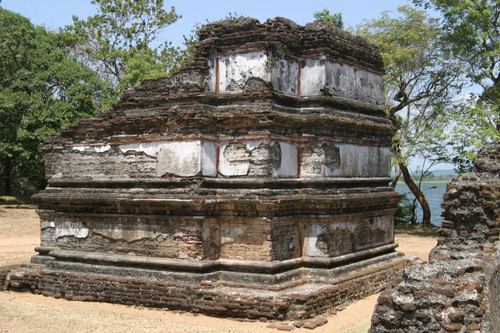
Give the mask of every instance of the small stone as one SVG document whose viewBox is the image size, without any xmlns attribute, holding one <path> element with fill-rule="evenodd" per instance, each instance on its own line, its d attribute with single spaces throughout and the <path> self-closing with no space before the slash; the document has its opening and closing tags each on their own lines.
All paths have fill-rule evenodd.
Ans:
<svg viewBox="0 0 500 333">
<path fill-rule="evenodd" d="M 305 320 L 300 320 L 302 321 L 294 322 L 293 321 L 292 325 L 297 328 L 302 328 L 303 326 L 306 322 Z"/>
<path fill-rule="evenodd" d="M 417 298 L 427 297 L 427 296 L 431 295 L 431 293 L 427 291 L 421 290 L 417 290 L 413 292 L 414 297 Z"/>
<path fill-rule="evenodd" d="M 380 305 L 376 307 L 376 312 L 380 314 L 384 314 L 388 312 L 389 310 L 386 306 L 382 306 Z"/>
<path fill-rule="evenodd" d="M 392 292 L 387 290 L 381 293 L 378 298 L 378 304 L 383 305 L 385 305 L 391 307 L 393 302 L 392 297 Z"/>
<path fill-rule="evenodd" d="M 284 331 L 291 331 L 295 329 L 295 327 L 291 325 L 285 324 L 287 325 L 279 325 L 277 328 L 277 330 Z"/>
<path fill-rule="evenodd" d="M 435 288 L 429 288 L 429 291 L 432 293 L 445 296 L 451 298 L 455 297 L 455 293 L 451 290 L 446 289 L 442 288 L 438 288 L 434 287 Z"/>
<path fill-rule="evenodd" d="M 380 318 L 376 316 L 372 316 L 371 321 L 372 327 L 378 326 L 381 322 L 381 319 Z"/>
<path fill-rule="evenodd" d="M 478 331 L 480 330 L 480 326 L 476 323 L 475 322 L 470 324 L 467 327 L 467 331 L 471 331 L 470 332 L 474 331 Z"/>
<path fill-rule="evenodd" d="M 488 254 L 495 253 L 497 250 L 494 248 L 488 247 L 484 247 L 483 250 L 484 253 L 490 253 Z"/>
<path fill-rule="evenodd" d="M 406 303 L 408 304 L 403 304 L 400 306 L 403 311 L 414 311 L 416 310 L 416 306 L 412 304 Z"/>
<path fill-rule="evenodd" d="M 464 283 L 464 288 L 467 290 L 476 290 L 478 288 L 478 284 L 475 282 L 468 282 Z"/>
<path fill-rule="evenodd" d="M 308 321 L 301 327 L 303 328 L 310 329 L 314 329 L 319 326 L 318 325 L 312 321 Z"/>
<path fill-rule="evenodd" d="M 259 321 L 262 322 L 266 322 L 269 320 L 265 317 L 259 317 Z"/>
<path fill-rule="evenodd" d="M 446 326 L 445 324 L 443 328 L 447 331 L 450 332 L 456 332 L 460 330 L 462 326 L 457 324 L 447 324 Z"/>
<path fill-rule="evenodd" d="M 460 311 L 456 311 L 458 312 L 450 313 L 448 316 L 449 319 L 453 322 L 463 322 L 465 317 L 465 313 L 464 313 Z"/>
<path fill-rule="evenodd" d="M 311 321 L 314 322 L 318 327 L 321 326 L 322 326 L 328 323 L 328 320 L 325 318 L 316 318 Z"/>
</svg>

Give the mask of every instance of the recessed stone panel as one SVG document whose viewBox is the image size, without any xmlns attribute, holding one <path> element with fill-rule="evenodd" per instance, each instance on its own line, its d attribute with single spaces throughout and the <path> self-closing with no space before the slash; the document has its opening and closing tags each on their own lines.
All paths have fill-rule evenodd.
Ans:
<svg viewBox="0 0 500 333">
<path fill-rule="evenodd" d="M 266 82 L 270 82 L 270 74 L 267 68 L 268 60 L 266 53 L 263 51 L 257 51 L 259 52 L 254 52 L 230 55 L 220 57 L 219 62 L 219 92 L 242 92 L 247 83 L 251 79 L 258 79 Z"/>
<path fill-rule="evenodd" d="M 157 160 L 158 158 L 157 171 L 157 176 L 171 175 L 184 177 L 195 176 L 201 171 L 201 145 L 200 141 L 191 141 L 189 142 L 172 142 L 163 144 L 158 147 Z"/>
<path fill-rule="evenodd" d="M 318 143 L 312 143 L 303 146 L 301 153 L 301 175 L 304 177 L 371 177 L 387 177 L 390 173 L 390 148 L 359 146 L 348 144 Z"/>
<path fill-rule="evenodd" d="M 307 233 L 304 244 L 304 254 L 308 256 L 333 257 L 350 253 L 373 247 L 393 243 L 393 219 L 391 215 L 385 215 L 366 218 L 354 216 L 343 221 L 314 223 L 307 227 Z"/>
<path fill-rule="evenodd" d="M 71 221 L 63 221 L 55 224 L 55 236 L 56 240 L 59 238 L 63 237 L 86 238 L 89 236 L 89 229 L 84 223 Z"/>
<path fill-rule="evenodd" d="M 273 144 L 279 144 L 280 150 L 281 159 L 280 160 L 279 167 L 276 172 L 279 178 L 284 178 L 298 177 L 298 163 L 297 158 L 298 152 L 296 144 L 281 142 L 276 142 Z"/>
<path fill-rule="evenodd" d="M 303 96 L 313 96 L 317 95 L 334 96 L 377 105 L 384 105 L 384 98 L 382 76 L 348 65 L 320 58 L 316 59 L 305 59 L 301 74 L 301 91 Z"/>
<path fill-rule="evenodd" d="M 304 145 L 301 154 L 301 175 L 308 177 L 323 177 L 338 173 L 342 161 L 339 148 L 333 143 L 312 143 Z"/>
<path fill-rule="evenodd" d="M 228 259 L 249 260 L 253 261 L 258 260 L 270 261 L 271 257 L 271 245 L 269 237 L 270 227 L 268 224 L 260 223 L 250 223 L 245 225 L 236 223 L 226 224 L 228 223 L 221 223 L 222 232 L 220 254 L 220 259 Z"/>
<path fill-rule="evenodd" d="M 298 76 L 299 70 L 299 65 L 297 60 L 292 59 L 276 58 L 273 65 L 271 75 L 271 79 L 273 87 L 275 90 L 289 94 L 298 95 L 298 86 L 299 80 Z"/>
<path fill-rule="evenodd" d="M 250 152 L 243 143 L 231 143 L 223 145 L 220 151 L 219 160 L 219 171 L 222 175 L 227 176 L 242 176 L 247 175 L 250 167 Z"/>
<path fill-rule="evenodd" d="M 202 175 L 204 176 L 213 177 L 217 175 L 217 148 L 215 143 L 210 141 L 202 141 L 201 148 L 201 161 Z"/>
</svg>

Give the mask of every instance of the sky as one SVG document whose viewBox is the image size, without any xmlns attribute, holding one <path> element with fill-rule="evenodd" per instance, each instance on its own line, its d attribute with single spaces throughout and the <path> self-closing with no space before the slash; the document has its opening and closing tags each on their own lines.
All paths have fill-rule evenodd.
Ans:
<svg viewBox="0 0 500 333">
<path fill-rule="evenodd" d="M 191 35 L 196 25 L 204 24 L 208 22 L 223 19 L 230 14 L 253 17 L 264 23 L 269 18 L 280 16 L 290 19 L 301 25 L 314 21 L 313 13 L 328 8 L 332 13 L 337 12 L 342 13 L 345 28 L 353 27 L 365 21 L 380 17 L 381 13 L 385 11 L 395 12 L 400 5 L 411 4 L 411 1 L 403 0 L 299 0 L 252 0 L 248 1 L 228 0 L 165 0 L 165 10 L 173 6 L 177 14 L 182 15 L 180 19 L 165 29 L 159 37 L 158 44 L 169 41 L 175 46 L 182 46 L 183 36 Z M 48 29 L 56 31 L 61 27 L 71 24 L 73 14 L 83 19 L 96 13 L 96 6 L 92 5 L 90 0 L 1 0 L 0 6 L 29 18 L 33 24 L 44 26 Z M 417 160 L 410 163 L 410 169 L 414 170 L 422 163 Z M 432 169 L 450 169 L 454 166 L 447 164 L 442 164 Z"/>
<path fill-rule="evenodd" d="M 290 19 L 301 25 L 314 21 L 313 13 L 327 8 L 332 12 L 342 12 L 345 28 L 359 24 L 365 20 L 369 20 L 380 16 L 383 11 L 396 11 L 397 7 L 409 3 L 405 0 L 306 0 L 299 1 L 295 0 L 284 1 L 280 0 L 252 0 L 248 1 L 228 0 L 165 0 L 165 8 L 175 7 L 176 14 L 182 15 L 181 19 L 166 28 L 160 37 L 159 42 L 170 41 L 176 46 L 181 46 L 183 41 L 183 35 L 190 35 L 197 24 L 204 24 L 210 21 L 224 19 L 229 13 L 256 18 L 261 22 L 279 16 Z M 90 0 L 1 0 L 0 6 L 29 18 L 35 25 L 42 25 L 49 29 L 54 30 L 72 23 L 72 16 L 77 15 L 81 20 L 96 13 L 95 7 Z"/>
</svg>

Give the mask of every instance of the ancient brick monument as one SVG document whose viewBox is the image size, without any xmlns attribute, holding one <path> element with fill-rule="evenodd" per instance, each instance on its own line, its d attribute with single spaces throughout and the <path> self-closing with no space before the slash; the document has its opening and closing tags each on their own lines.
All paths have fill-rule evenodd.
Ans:
<svg viewBox="0 0 500 333">
<path fill-rule="evenodd" d="M 38 293 L 72 299 L 124 303 L 241 317 L 300 318 L 312 316 L 344 302 L 378 291 L 409 262 L 394 250 L 393 217 L 399 196 L 389 187 L 390 149 L 394 128 L 384 114 L 383 61 L 377 48 L 321 20 L 302 27 L 280 17 L 261 24 L 253 19 L 241 18 L 203 26 L 193 61 L 172 76 L 147 81 L 125 93 L 115 107 L 93 119 L 82 121 L 45 142 L 48 188 L 36 195 L 41 223 L 41 245 L 30 263 L 8 273 L 4 286 L 14 289 L 28 288 Z"/>
<path fill-rule="evenodd" d="M 483 149 L 479 155 L 473 172 L 457 176 L 448 185 L 442 205 L 445 210 L 437 246 L 431 251 L 428 264 L 419 264 L 408 267 L 401 278 L 394 281 L 392 286 L 380 295 L 372 321 L 371 333 L 392 332 L 500 332 L 500 142 L 494 142 Z"/>
</svg>

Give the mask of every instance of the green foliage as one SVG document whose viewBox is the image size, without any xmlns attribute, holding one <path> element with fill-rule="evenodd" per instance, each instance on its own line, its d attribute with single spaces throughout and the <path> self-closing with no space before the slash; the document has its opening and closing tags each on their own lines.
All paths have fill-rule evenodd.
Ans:
<svg viewBox="0 0 500 333">
<path fill-rule="evenodd" d="M 342 16 L 342 13 L 338 12 L 334 13 L 330 13 L 330 10 L 326 9 L 322 10 L 314 13 L 313 15 L 315 19 L 318 19 L 326 21 L 334 24 L 338 27 L 342 29 L 344 28 L 344 24 Z"/>
<path fill-rule="evenodd" d="M 500 4 L 498 0 L 425 0 L 413 0 L 417 4 L 435 9 L 441 13 L 443 17 L 444 38 L 447 42 L 448 49 L 455 57 L 459 57 L 469 65 L 468 75 L 474 83 L 481 85 L 487 94 L 493 94 L 493 100 L 489 98 L 490 102 L 494 101 L 498 103 L 500 76 Z"/>
<path fill-rule="evenodd" d="M 396 225 L 400 225 L 415 224 L 414 220 L 416 215 L 416 206 L 415 201 L 411 202 L 410 201 L 405 194 L 402 199 L 398 203 L 397 210 L 394 217 L 394 221 Z"/>
<path fill-rule="evenodd" d="M 429 173 L 423 176 L 422 178 L 422 182 L 438 181 L 439 182 L 447 182 L 451 180 L 453 178 L 454 174 L 450 172 L 450 174 L 444 175 L 437 175 L 432 172 L 429 172 Z M 419 175 L 412 175 L 413 178 L 419 177 Z"/>
<path fill-rule="evenodd" d="M 135 85 L 145 78 L 154 77 L 159 77 L 165 74 L 165 69 L 163 65 L 157 61 L 154 56 L 142 53 L 131 55 L 127 60 L 127 66 L 123 69 L 124 74 L 119 84 L 119 90 L 124 90 L 130 87 Z"/>
<path fill-rule="evenodd" d="M 496 140 L 500 140 L 500 132 L 497 127 L 500 122 L 499 104 L 495 105 L 480 100 L 474 96 L 470 96 L 469 98 L 452 104 L 447 107 L 448 111 L 440 116 L 437 127 L 430 135 L 434 136 L 435 146 L 441 145 L 444 150 L 443 157 L 449 162 L 455 164 L 457 172 L 467 172 L 472 169 L 476 155 L 480 148 L 489 142 Z"/>
<path fill-rule="evenodd" d="M 394 162 L 402 172 L 406 183 L 418 199 L 424 212 L 424 224 L 430 224 L 430 212 L 426 198 L 412 179 L 407 168 L 408 160 L 415 155 L 415 149 L 419 146 L 426 146 L 428 137 L 426 133 L 434 126 L 439 115 L 445 111 L 445 107 L 461 88 L 460 78 L 464 72 L 460 62 L 453 60 L 445 51 L 445 42 L 442 37 L 442 30 L 437 19 L 432 18 L 424 11 L 408 6 L 400 6 L 398 10 L 399 17 L 393 17 L 387 12 L 382 13 L 381 18 L 372 20 L 358 27 L 357 33 L 379 46 L 386 66 L 386 73 L 384 80 L 386 91 L 386 111 L 389 117 L 397 128 L 397 132 L 393 139 L 392 153 Z"/>
<path fill-rule="evenodd" d="M 47 135 L 54 134 L 80 119 L 96 115 L 111 97 L 111 87 L 102 82 L 92 70 L 79 64 L 67 51 L 66 35 L 47 32 L 43 27 L 35 27 L 24 17 L 0 8 L 0 83 L 0 194 L 28 195 L 38 190 L 44 185 L 44 161 L 41 144 Z"/>
<path fill-rule="evenodd" d="M 482 87 L 477 96 L 472 96 L 462 101 L 455 102 L 447 108 L 447 112 L 440 120 L 439 127 L 448 129 L 445 133 L 441 133 L 440 139 L 449 147 L 448 159 L 457 166 L 458 171 L 463 172 L 471 168 L 477 152 L 481 146 L 490 141 L 500 139 L 500 32 L 500 3 L 496 0 L 459 1 L 455 0 L 414 0 L 415 3 L 439 11 L 443 17 L 443 38 L 446 42 L 444 51 L 461 61 L 466 67 L 466 71 L 469 84 Z"/>
<path fill-rule="evenodd" d="M 90 2 L 97 6 L 97 14 L 84 20 L 74 16 L 72 25 L 66 27 L 66 31 L 72 34 L 75 45 L 74 52 L 79 55 L 79 60 L 90 65 L 90 67 L 98 71 L 103 79 L 110 81 L 116 86 L 118 94 L 122 91 L 137 84 L 143 79 L 159 77 L 178 67 L 186 55 L 178 48 L 171 47 L 168 42 L 153 47 L 160 33 L 168 26 L 180 18 L 173 7 L 168 11 L 163 10 L 164 0 L 94 0 Z"/>
<path fill-rule="evenodd" d="M 402 163 L 406 164 L 408 160 L 414 153 L 415 147 L 420 144 L 425 144 L 425 134 L 433 125 L 438 115 L 444 112 L 444 108 L 450 101 L 461 87 L 459 79 L 463 72 L 463 67 L 443 52 L 444 44 L 442 33 L 438 20 L 428 16 L 426 12 L 409 6 L 403 6 L 398 8 L 399 17 L 394 17 L 385 11 L 380 18 L 372 20 L 359 27 L 357 32 L 380 47 L 386 68 L 386 74 L 384 78 L 387 100 L 387 113 L 397 127 L 398 131 L 394 139 L 393 157 L 396 164 Z"/>
</svg>

